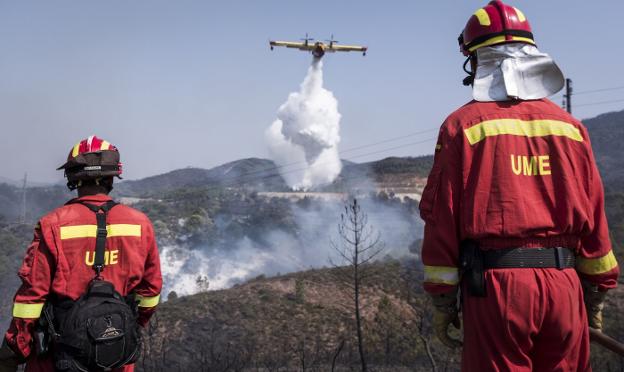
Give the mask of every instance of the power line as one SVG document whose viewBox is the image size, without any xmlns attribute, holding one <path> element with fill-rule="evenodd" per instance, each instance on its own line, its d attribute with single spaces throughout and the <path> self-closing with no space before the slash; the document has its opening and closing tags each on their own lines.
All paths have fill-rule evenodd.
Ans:
<svg viewBox="0 0 624 372">
<path fill-rule="evenodd" d="M 409 143 L 402 145 L 389 148 L 373 152 L 371 152 L 364 154 L 353 156 L 350 158 L 344 160 L 349 160 L 362 157 L 371 155 L 385 152 L 398 149 L 412 146 L 418 144 L 420 144 L 435 140 L 438 138 L 436 137 L 433 137 L 414 142 Z"/>
<path fill-rule="evenodd" d="M 438 127 L 434 127 L 428 129 L 402 136 L 395 137 L 385 140 L 380 141 L 373 144 L 359 146 L 350 148 L 339 152 L 341 154 L 358 150 L 363 148 L 372 147 L 375 145 L 392 142 L 403 139 L 430 132 L 435 131 L 439 129 Z"/>
<path fill-rule="evenodd" d="M 576 95 L 584 94 L 588 94 L 600 92 L 611 91 L 624 89 L 624 86 L 619 86 L 617 87 L 606 88 L 591 90 L 589 90 L 577 92 L 573 93 Z"/>
<path fill-rule="evenodd" d="M 576 105 L 576 107 L 590 106 L 597 105 L 607 104 L 611 103 L 624 102 L 624 99 L 620 99 L 616 100 L 612 100 L 596 102 L 581 104 Z"/>
<path fill-rule="evenodd" d="M 287 174 L 304 171 L 308 169 L 308 166 L 286 171 L 259 176 L 245 178 L 250 175 L 251 175 L 255 172 L 252 172 L 228 179 L 223 180 L 217 184 L 205 186 L 204 189 L 220 189 L 226 187 L 240 187 L 247 183 L 254 181 L 260 181 L 266 179 L 277 177 L 283 178 L 284 175 Z M 382 149 L 353 156 L 344 160 L 350 161 L 354 159 L 390 151 L 436 140 L 437 136 L 397 146 Z M 348 179 L 355 179 L 358 177 L 348 177 Z M 320 163 L 324 165 L 328 163 Z M 278 166 L 273 169 L 276 170 Z"/>
<path fill-rule="evenodd" d="M 244 183 L 252 181 L 258 181 L 279 176 L 283 177 L 283 175 L 292 173 L 305 171 L 309 168 L 307 166 L 299 168 L 281 172 L 278 174 L 275 173 L 258 177 L 252 177 L 248 179 L 244 179 L 243 180 L 244 176 L 238 177 L 238 179 L 231 179 L 231 181 L 236 181 L 231 184 L 223 183 L 220 184 L 219 187 L 233 187 L 242 185 Z M 366 153 L 354 156 L 344 160 L 350 161 L 350 160 L 367 156 L 381 153 L 394 150 L 428 142 L 436 139 L 436 137 L 429 138 L 409 143 L 384 149 Z M 326 163 L 320 163 L 323 164 L 328 164 Z"/>
<path fill-rule="evenodd" d="M 427 129 L 379 141 L 346 149 L 338 152 L 341 155 L 363 149 L 377 146 L 383 144 L 394 142 L 419 135 L 438 130 L 438 127 L 432 127 Z M 304 161 L 298 161 L 280 165 L 276 165 L 269 167 L 255 170 L 241 174 L 232 177 L 233 180 L 240 179 L 244 177 L 280 170 L 294 166 L 299 166 L 307 163 Z M 372 155 L 369 153 L 352 157 L 355 158 L 370 155 Z M 397 147 L 399 148 L 408 146 L 412 144 L 408 144 Z M 378 151 L 382 152 L 391 150 L 396 148 L 389 148 L 391 149 Z M 303 170 L 307 169 L 307 165 L 306 167 L 298 170 Z M 228 181 L 227 177 L 224 181 Z"/>
<path fill-rule="evenodd" d="M 572 95 L 578 95 L 612 91 L 624 89 L 624 86 L 620 86 L 605 88 L 596 89 L 577 92 L 573 92 L 572 85 L 572 80 L 568 78 L 565 81 L 565 92 L 563 95 L 563 101 L 562 106 L 570 113 L 572 113 Z M 621 102 L 624 101 L 624 99 L 619 99 L 617 100 L 611 100 L 595 102 L 585 103 L 580 104 L 574 106 L 579 107 L 598 105 Z"/>
</svg>

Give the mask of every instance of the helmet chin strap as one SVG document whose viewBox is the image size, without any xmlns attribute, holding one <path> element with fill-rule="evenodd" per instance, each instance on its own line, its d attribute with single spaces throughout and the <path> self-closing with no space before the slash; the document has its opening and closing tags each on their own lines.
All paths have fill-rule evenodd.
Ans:
<svg viewBox="0 0 624 372">
<path fill-rule="evenodd" d="M 464 78 L 462 82 L 464 86 L 471 86 L 474 82 L 475 77 L 476 75 L 473 71 L 469 71 L 466 66 L 472 60 L 473 56 L 469 55 L 463 64 L 463 69 L 468 75 L 468 76 Z"/>
<path fill-rule="evenodd" d="M 73 191 L 77 189 L 78 187 L 82 186 L 82 181 L 70 181 L 68 180 L 67 184 L 67 188 L 71 191 Z"/>
<path fill-rule="evenodd" d="M 106 181 L 101 178 L 97 178 L 93 180 L 93 185 L 104 187 L 107 191 L 109 194 L 113 189 L 113 184 L 112 179 L 111 177 L 111 182 Z M 69 181 L 67 182 L 67 186 L 70 191 L 73 191 L 84 185 L 83 181 L 81 180 L 77 180 L 79 181 Z"/>
</svg>

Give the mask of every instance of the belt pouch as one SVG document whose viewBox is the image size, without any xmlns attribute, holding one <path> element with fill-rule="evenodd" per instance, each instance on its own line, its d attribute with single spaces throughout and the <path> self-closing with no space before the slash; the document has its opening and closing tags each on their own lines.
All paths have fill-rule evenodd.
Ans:
<svg viewBox="0 0 624 372">
<path fill-rule="evenodd" d="M 480 249 L 477 242 L 468 240 L 461 243 L 461 252 L 460 256 L 463 281 L 465 279 L 469 294 L 476 297 L 486 297 L 486 293 L 484 271 L 484 260 L 483 253 Z"/>
</svg>

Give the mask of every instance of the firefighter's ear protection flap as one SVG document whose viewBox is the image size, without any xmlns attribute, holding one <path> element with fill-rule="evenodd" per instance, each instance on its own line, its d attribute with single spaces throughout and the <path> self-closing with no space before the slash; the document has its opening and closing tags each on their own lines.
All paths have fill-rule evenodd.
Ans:
<svg viewBox="0 0 624 372">
<path fill-rule="evenodd" d="M 468 76 L 464 78 L 462 82 L 464 86 L 471 86 L 474 82 L 474 81 L 476 74 L 474 71 L 469 71 L 467 68 L 468 63 L 470 63 L 473 57 L 473 55 L 469 55 L 466 59 L 463 65 L 463 69 L 468 75 Z"/>
</svg>

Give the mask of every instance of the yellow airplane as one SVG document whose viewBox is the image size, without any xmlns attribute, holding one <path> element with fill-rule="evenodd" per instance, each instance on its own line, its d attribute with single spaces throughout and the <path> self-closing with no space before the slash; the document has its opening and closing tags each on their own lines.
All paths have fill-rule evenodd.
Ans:
<svg viewBox="0 0 624 372">
<path fill-rule="evenodd" d="M 300 40 L 304 42 L 274 41 L 269 41 L 271 51 L 277 46 L 291 48 L 295 48 L 304 51 L 310 51 L 314 57 L 319 59 L 323 57 L 326 52 L 333 52 L 340 51 L 344 52 L 357 51 L 362 52 L 365 57 L 368 48 L 365 46 L 337 45 L 338 41 L 334 40 L 332 35 L 330 40 L 325 40 L 330 44 L 326 44 L 320 41 L 314 42 L 314 38 L 309 38 L 307 34 L 305 38 Z"/>
</svg>

